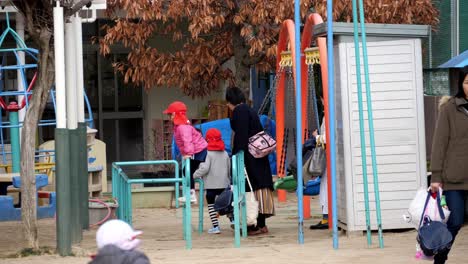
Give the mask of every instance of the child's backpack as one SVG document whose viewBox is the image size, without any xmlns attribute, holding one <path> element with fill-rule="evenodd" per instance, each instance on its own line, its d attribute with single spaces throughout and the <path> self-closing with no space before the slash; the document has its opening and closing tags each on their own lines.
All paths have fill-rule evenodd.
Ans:
<svg viewBox="0 0 468 264">
<path fill-rule="evenodd" d="M 232 204 L 233 200 L 233 194 L 230 188 L 231 187 L 227 187 L 221 194 L 216 197 L 214 205 L 214 210 L 218 212 L 220 216 L 221 215 L 225 215 L 229 214 L 233 212 L 233 208 Z"/>
</svg>

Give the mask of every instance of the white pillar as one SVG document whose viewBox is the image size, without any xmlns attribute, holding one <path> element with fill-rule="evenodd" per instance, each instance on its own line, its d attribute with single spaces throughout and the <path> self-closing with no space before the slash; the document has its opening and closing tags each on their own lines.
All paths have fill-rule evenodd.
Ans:
<svg viewBox="0 0 468 264">
<path fill-rule="evenodd" d="M 82 21 L 81 17 L 77 14 L 72 18 L 72 22 L 74 26 L 75 40 L 75 44 L 76 44 L 75 48 L 76 82 L 77 107 L 78 122 L 82 123 L 85 122 L 85 118 L 84 95 L 84 87 L 83 66 L 83 62 L 82 27 Z"/>
<path fill-rule="evenodd" d="M 64 21 L 63 8 L 59 6 L 60 1 L 57 1 L 57 6 L 53 9 L 54 21 L 54 43 L 55 65 L 56 104 L 56 128 L 66 128 L 66 101 L 65 78 L 65 57 L 64 34 Z"/>
<path fill-rule="evenodd" d="M 70 129 L 77 129 L 77 112 L 76 73 L 76 66 L 75 45 L 75 41 L 74 26 L 70 21 L 65 24 L 65 54 L 66 86 L 67 128 Z"/>
<path fill-rule="evenodd" d="M 19 12 L 15 12 L 16 24 L 16 32 L 19 36 L 20 38 L 24 40 L 24 19 L 23 15 Z M 20 91 L 24 91 L 26 88 L 23 83 L 22 74 L 20 69 L 18 69 L 17 72 L 17 85 L 18 83 L 17 90 Z M 20 123 L 24 121 L 26 111 L 26 107 L 24 107 L 24 108 L 18 111 L 18 115 L 19 121 Z M 18 64 L 20 65 L 24 65 L 25 63 L 25 52 L 19 52 L 18 55 L 19 59 Z M 18 104 L 22 104 L 21 103 L 24 97 L 24 96 L 19 95 L 17 99 L 18 100 Z M 21 132 L 22 128 L 20 126 L 20 140 L 21 138 Z"/>
</svg>

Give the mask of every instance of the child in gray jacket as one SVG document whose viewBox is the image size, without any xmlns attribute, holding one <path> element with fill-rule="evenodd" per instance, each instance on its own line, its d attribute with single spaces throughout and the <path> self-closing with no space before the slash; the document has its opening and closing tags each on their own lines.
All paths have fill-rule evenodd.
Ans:
<svg viewBox="0 0 468 264">
<path fill-rule="evenodd" d="M 213 228 L 209 229 L 207 233 L 214 234 L 219 234 L 220 230 L 219 223 L 216 211 L 214 209 L 215 198 L 224 191 L 230 184 L 230 158 L 225 150 L 225 146 L 221 136 L 221 132 L 219 130 L 212 128 L 207 131 L 206 136 L 206 140 L 208 144 L 207 149 L 208 150 L 205 162 L 201 163 L 198 169 L 194 173 L 194 178 L 203 178 L 206 191 L 206 198 L 208 206 L 208 211 L 212 222 Z"/>
</svg>

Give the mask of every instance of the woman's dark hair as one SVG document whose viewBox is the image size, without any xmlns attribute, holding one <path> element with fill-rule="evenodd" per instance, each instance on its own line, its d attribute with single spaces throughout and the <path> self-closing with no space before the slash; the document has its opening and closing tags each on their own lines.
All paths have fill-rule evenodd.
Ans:
<svg viewBox="0 0 468 264">
<path fill-rule="evenodd" d="M 466 98 L 467 96 L 464 91 L 463 87 L 463 83 L 465 79 L 468 74 L 468 66 L 466 66 L 460 70 L 458 81 L 458 91 L 455 97 L 462 98 Z"/>
<path fill-rule="evenodd" d="M 233 104 L 231 105 L 236 105 L 247 102 L 246 101 L 245 96 L 241 89 L 237 87 L 233 86 L 228 88 L 227 89 L 225 98 L 227 102 Z"/>
</svg>

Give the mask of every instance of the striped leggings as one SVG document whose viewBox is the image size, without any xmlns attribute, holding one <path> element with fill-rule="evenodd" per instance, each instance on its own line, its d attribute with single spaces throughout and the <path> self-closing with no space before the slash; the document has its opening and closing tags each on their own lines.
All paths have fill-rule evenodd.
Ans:
<svg viewBox="0 0 468 264">
<path fill-rule="evenodd" d="M 206 192 L 206 198 L 208 206 L 208 210 L 209 214 L 213 227 L 217 227 L 219 226 L 219 222 L 217 217 L 217 213 L 214 209 L 214 204 L 216 197 L 224 191 L 224 188 L 220 189 L 207 189 Z"/>
</svg>

